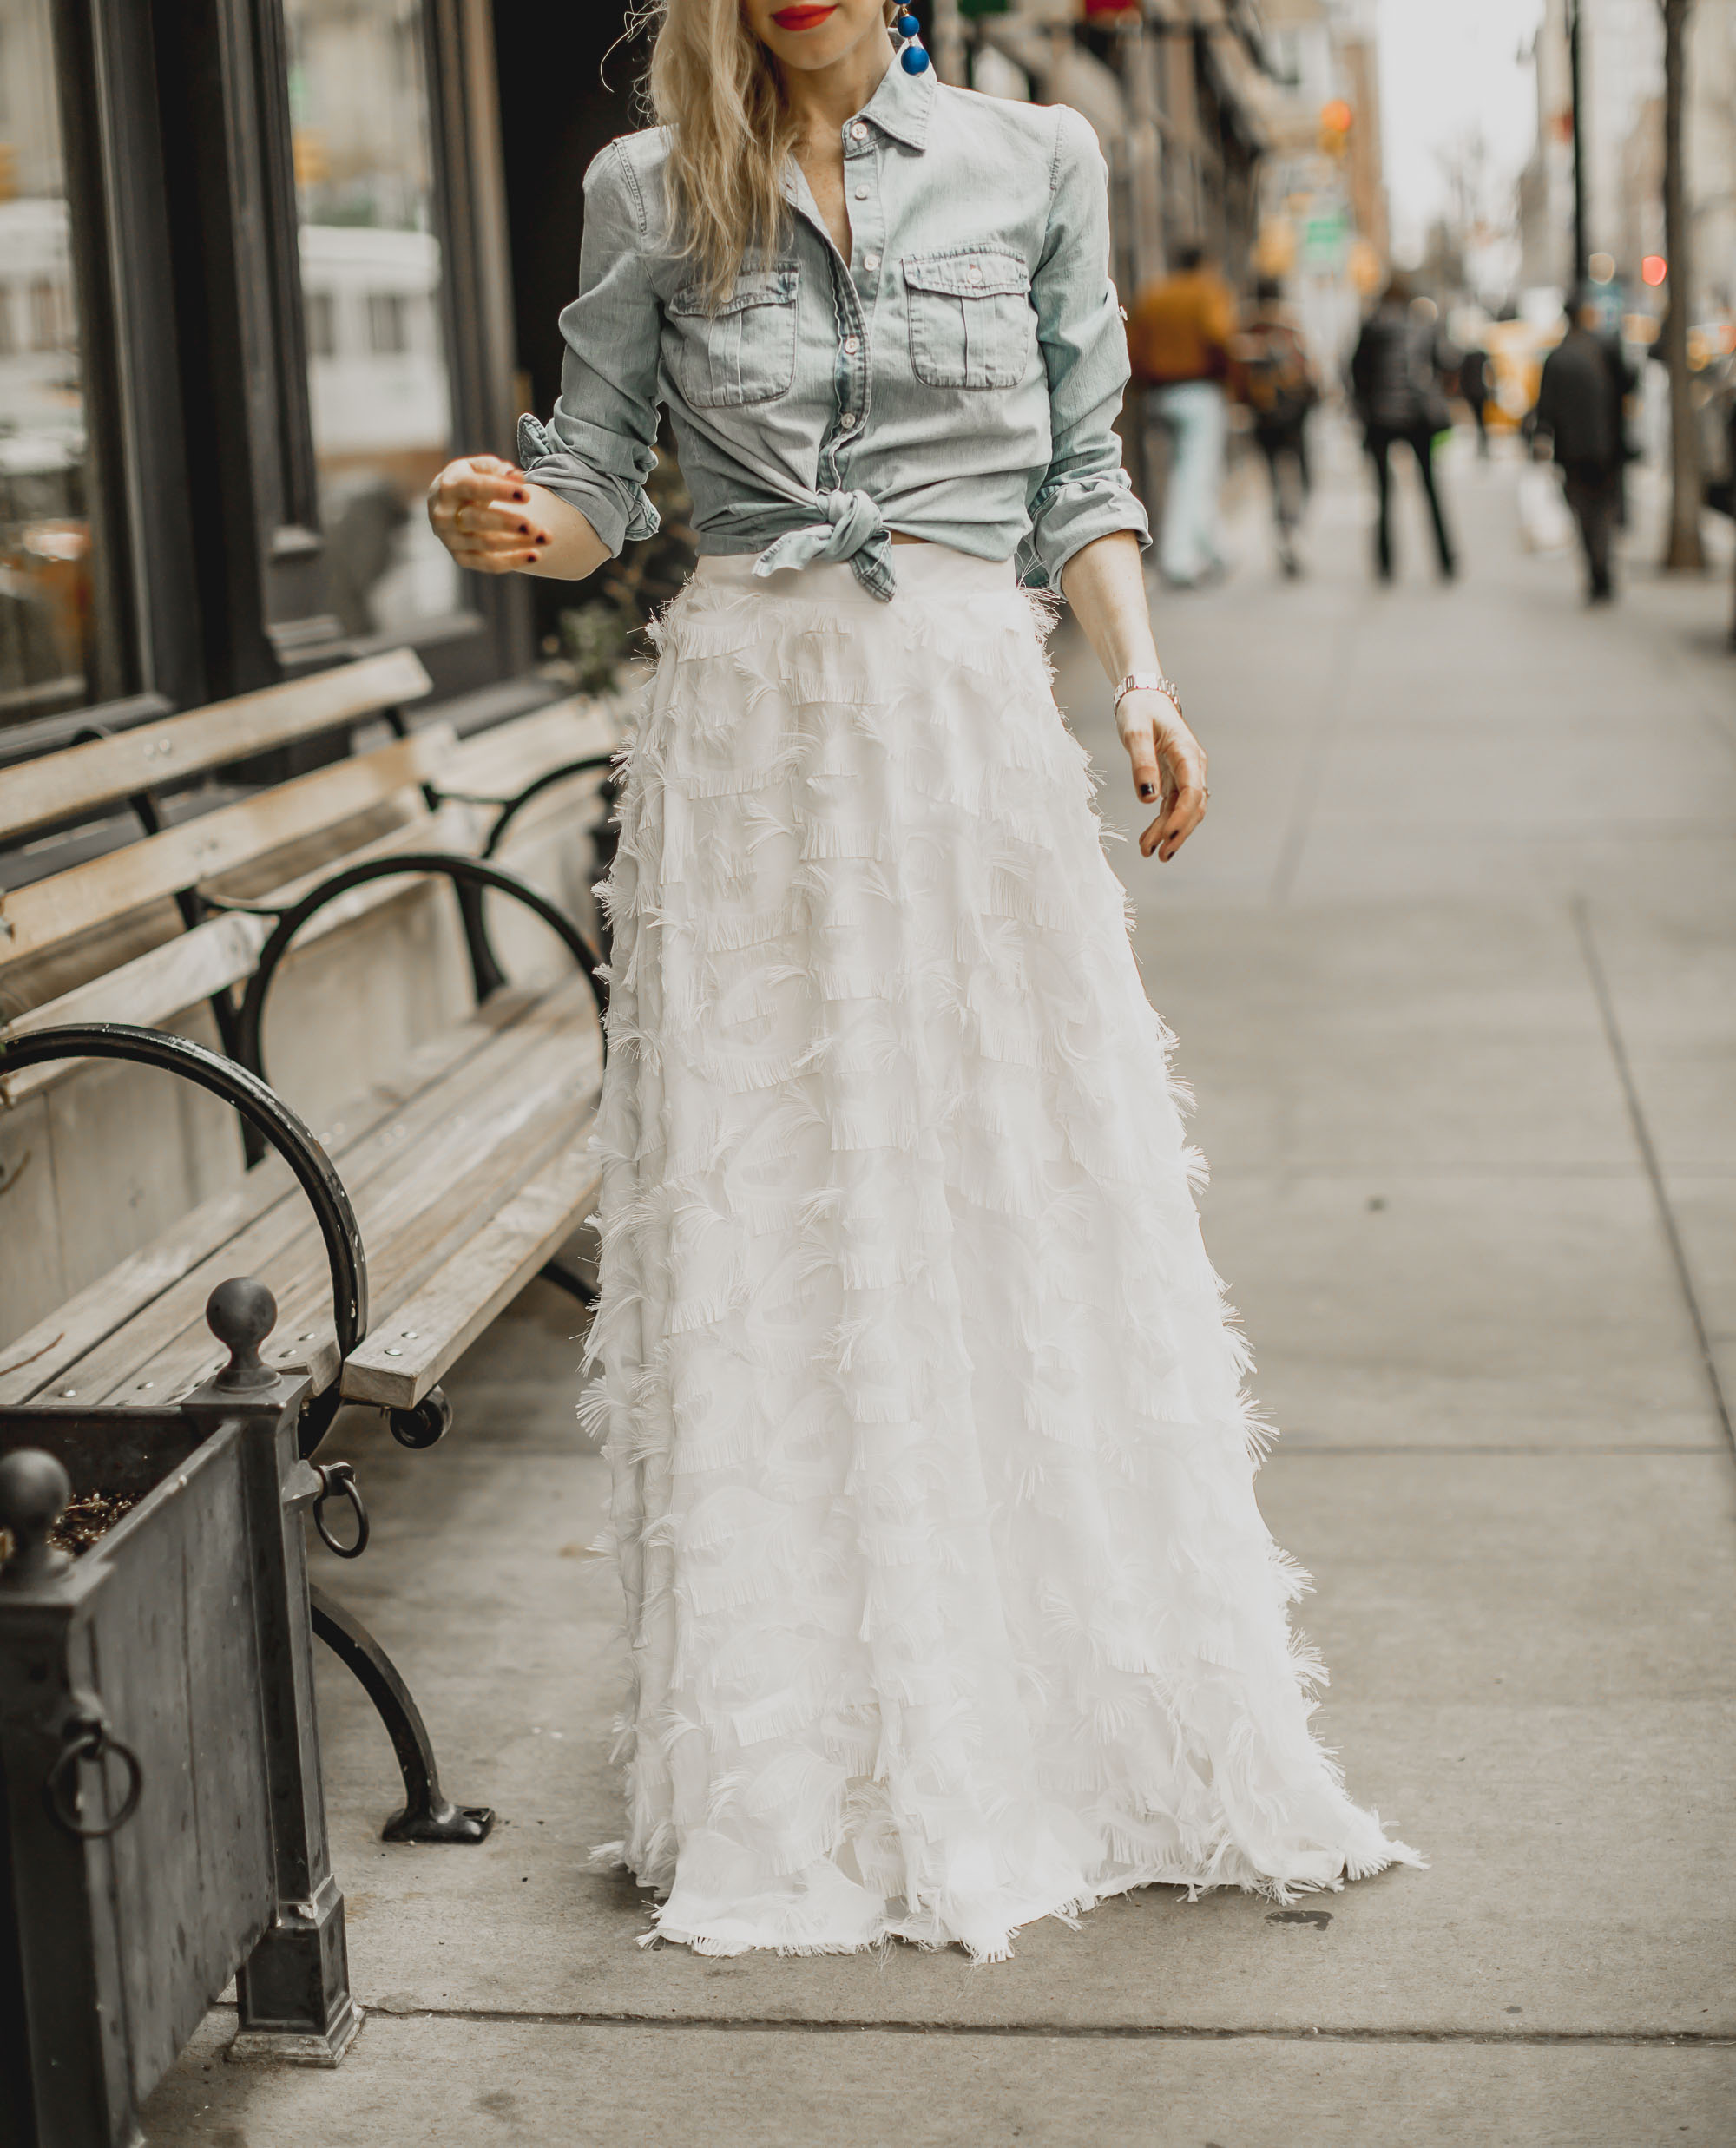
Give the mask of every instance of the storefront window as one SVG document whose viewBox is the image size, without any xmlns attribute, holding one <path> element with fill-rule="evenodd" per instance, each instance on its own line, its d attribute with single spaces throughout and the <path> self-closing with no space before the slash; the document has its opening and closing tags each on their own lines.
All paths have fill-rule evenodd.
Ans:
<svg viewBox="0 0 1736 2148">
<path fill-rule="evenodd" d="M 69 209 L 65 191 L 49 0 L 0 0 L 0 725 L 72 708 L 98 697 L 87 438 Z"/>
<path fill-rule="evenodd" d="M 450 454 L 451 401 L 442 321 L 443 259 L 436 218 L 424 0 L 285 0 L 312 427 L 319 465 L 330 606 L 350 634 L 390 633 L 458 607 L 458 573 L 420 511 L 426 486 Z"/>
</svg>

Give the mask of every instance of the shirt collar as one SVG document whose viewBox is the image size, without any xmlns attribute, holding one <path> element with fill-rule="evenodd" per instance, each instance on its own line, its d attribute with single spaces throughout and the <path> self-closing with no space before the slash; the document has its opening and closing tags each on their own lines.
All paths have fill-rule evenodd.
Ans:
<svg viewBox="0 0 1736 2148">
<path fill-rule="evenodd" d="M 936 94 L 931 67 L 915 76 L 906 72 L 895 56 L 870 101 L 862 108 L 860 117 L 874 123 L 884 134 L 911 149 L 922 152 Z"/>
</svg>

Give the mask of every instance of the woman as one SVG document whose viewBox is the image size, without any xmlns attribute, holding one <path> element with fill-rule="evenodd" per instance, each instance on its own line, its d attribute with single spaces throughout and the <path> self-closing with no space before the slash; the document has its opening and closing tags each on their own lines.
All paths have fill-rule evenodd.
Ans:
<svg viewBox="0 0 1736 2148">
<path fill-rule="evenodd" d="M 1454 580 L 1457 566 L 1433 463 L 1433 439 L 1452 424 L 1440 385 L 1436 312 L 1432 301 L 1415 297 L 1409 278 L 1395 272 L 1363 327 L 1351 361 L 1350 374 L 1353 402 L 1364 430 L 1364 446 L 1374 465 L 1378 505 L 1375 546 L 1377 576 L 1384 583 L 1393 580 L 1394 559 L 1391 525 L 1391 450 L 1401 441 L 1410 449 L 1428 503 L 1442 581 Z"/>
<path fill-rule="evenodd" d="M 1205 760 L 1157 667 L 1138 554 L 1146 533 L 1109 430 L 1128 369 L 1108 253 L 1105 168 L 1078 115 L 976 98 L 897 63 L 883 1 L 664 0 L 650 80 L 666 128 L 619 140 L 593 166 L 562 392 L 551 426 L 522 426 L 523 470 L 483 457 L 451 464 L 431 491 L 433 524 L 465 568 L 580 577 L 654 522 L 644 496 L 660 397 L 670 405 L 703 556 L 658 628 L 661 662 L 628 759 L 615 870 L 609 1066 L 601 1104 L 602 1293 L 590 1344 L 635 1674 L 625 1730 L 630 1831 L 614 1853 L 663 1899 L 656 1929 L 704 1952 L 852 1950 L 893 1935 L 1003 1958 L 1019 1924 L 1150 1882 L 1258 1888 L 1281 1897 L 1410 1856 L 1347 1800 L 1307 1724 L 1318 1665 L 1292 1647 L 1286 1610 L 1301 1579 L 1271 1544 L 1254 1505 L 1243 1356 L 1200 1241 L 1161 1025 L 1144 1000 L 1090 804 L 1088 764 L 1054 708 L 1029 581 L 1061 585 L 1111 677 L 1138 796 L 1157 805 L 1141 851 L 1172 860 L 1203 815 Z"/>
</svg>

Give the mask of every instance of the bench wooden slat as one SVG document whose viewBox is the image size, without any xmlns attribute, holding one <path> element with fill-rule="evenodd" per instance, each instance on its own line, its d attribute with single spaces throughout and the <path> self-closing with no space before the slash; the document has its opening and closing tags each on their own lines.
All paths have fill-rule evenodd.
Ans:
<svg viewBox="0 0 1736 2148">
<path fill-rule="evenodd" d="M 409 1409 L 420 1401 L 570 1235 L 600 1191 L 600 1167 L 591 1143 L 594 1117 L 541 1173 L 523 1186 L 477 1234 L 446 1260 L 376 1329 L 345 1364 L 340 1389 L 346 1399 Z"/>
<path fill-rule="evenodd" d="M 139 792 L 209 771 L 428 694 L 432 683 L 416 653 L 403 647 L 44 756 L 0 774 L 0 844 L 98 809 Z"/>
<path fill-rule="evenodd" d="M 286 1167 L 273 1156 L 121 1263 L 0 1352 L 0 1404 L 28 1402 L 56 1381 L 76 1385 L 75 1370 L 93 1352 L 137 1319 L 168 1287 L 279 1201 L 304 1199 Z M 440 1096 L 442 1079 L 526 1017 L 537 1003 L 534 995 L 507 990 L 496 995 L 468 1023 L 438 1034 L 412 1054 L 399 1081 L 380 1084 L 345 1106 L 329 1140 L 321 1138 L 347 1181 L 365 1173 L 383 1141 L 379 1132 L 405 1108 L 406 1096 Z"/>
<path fill-rule="evenodd" d="M 327 828 L 434 776 L 451 748 L 453 733 L 444 724 L 431 726 L 411 738 L 319 771 L 33 884 L 0 894 L 0 961 L 15 961 Z"/>
<path fill-rule="evenodd" d="M 202 1309 L 211 1289 L 230 1274 L 253 1275 L 270 1286 L 279 1304 L 279 1332 L 292 1337 L 300 1310 L 319 1316 L 299 1320 L 299 1328 L 330 1330 L 329 1279 L 324 1248 L 305 1203 L 298 1197 L 281 1200 L 220 1245 L 202 1248 L 196 1261 L 158 1292 L 126 1327 L 100 1342 L 74 1369 L 82 1395 L 128 1401 L 134 1370 L 154 1382 L 156 1393 L 174 1395 L 202 1377 L 202 1369 L 221 1360 L 204 1324 Z M 386 1224 L 428 1198 L 428 1187 L 417 1183 L 424 1170 L 453 1169 L 456 1153 L 464 1141 L 486 1140 L 483 1114 L 470 1101 L 472 1090 L 487 1077 L 486 1061 L 501 1040 L 492 1035 L 434 1085 L 385 1114 L 356 1142 L 345 1119 L 345 1135 L 329 1146 L 357 1209 L 372 1278 L 373 1247 Z"/>
<path fill-rule="evenodd" d="M 275 921 L 246 912 L 224 913 L 50 1002 L 21 1014 L 0 1032 L 0 1041 L 48 1028 L 97 1021 L 118 1021 L 157 1028 L 220 991 L 245 982 Z M 418 818 L 275 891 L 265 899 L 289 906 L 340 867 L 382 856 L 424 848 L 474 853 L 477 809 L 454 804 Z M 289 962 L 327 935 L 406 895 L 406 882 L 370 882 L 348 891 L 311 920 L 296 942 Z M 0 1078 L 0 1107 L 10 1107 L 65 1079 L 86 1061 L 49 1061 Z"/>
<path fill-rule="evenodd" d="M 15 1036 L 46 1028 L 107 1020 L 158 1028 L 222 990 L 244 983 L 270 930 L 270 920 L 233 912 L 213 919 L 16 1018 L 0 1034 Z M 458 744 L 441 768 L 442 781 L 457 791 L 507 795 L 564 760 L 609 747 L 615 739 L 613 713 L 598 704 L 574 699 Z M 287 907 L 340 867 L 399 851 L 428 848 L 477 856 L 491 820 L 487 810 L 454 799 L 270 892 L 260 899 Z M 314 918 L 297 943 L 297 951 L 406 894 L 401 883 L 376 881 L 351 891 Z M 52 1061 L 0 1079 L 0 1108 L 11 1107 L 69 1078 L 85 1062 Z M 600 783 L 600 775 L 573 778 L 576 787 Z"/>
<path fill-rule="evenodd" d="M 438 1237 L 443 1203 L 473 1228 L 500 1190 L 509 1192 L 546 1154 L 549 1134 L 538 1131 L 537 1113 L 551 1113 L 556 1138 L 578 1113 L 575 1069 L 587 1063 L 572 1025 L 582 1010 L 568 987 L 528 1008 L 517 1020 L 375 1126 L 361 1142 L 335 1141 L 331 1148 L 356 1207 L 369 1260 L 371 1297 L 378 1271 L 383 1304 L 391 1302 L 392 1266 L 412 1259 L 424 1228 Z M 73 1368 L 81 1396 L 135 1402 L 138 1381 L 150 1379 L 155 1400 L 178 1393 L 222 1361 L 202 1317 L 208 1291 L 230 1274 L 249 1274 L 266 1283 L 279 1300 L 280 1333 L 329 1330 L 329 1284 L 323 1247 L 299 1195 L 262 1215 L 169 1284 L 125 1328 L 103 1340 Z M 328 1381 L 336 1366 L 323 1362 L 310 1368 Z M 491 1172 L 503 1183 L 491 1192 Z M 589 997 L 582 978 L 572 984 Z"/>
<path fill-rule="evenodd" d="M 153 1027 L 244 979 L 250 972 L 271 929 L 271 920 L 237 913 L 220 916 L 56 999 L 16 1017 L 3 1031 L 3 1039 L 17 1038 L 43 1028 L 100 1022 L 118 1022 Z M 52 1061 L 0 1077 L 0 1103 L 14 1107 L 84 1061 Z"/>
<path fill-rule="evenodd" d="M 397 1226 L 388 1230 L 383 1212 L 364 1215 L 364 1232 L 370 1247 L 370 1292 L 379 1277 L 371 1328 L 392 1347 L 401 1305 L 450 1259 L 458 1258 L 575 1138 L 588 1137 L 595 1119 L 595 1087 L 586 1096 L 575 1095 L 528 1120 L 470 1173 L 445 1189 L 432 1207 L 419 1211 L 399 1199 Z M 306 1359 L 321 1389 L 338 1372 L 330 1310 L 330 1287 L 323 1271 L 306 1275 L 285 1297 L 284 1328 L 299 1336 L 312 1330 L 317 1339 L 318 1363 Z M 205 1377 L 204 1361 L 217 1364 L 222 1357 L 194 1324 L 178 1344 L 177 1360 L 186 1381 Z M 306 1362 L 299 1349 L 292 1361 Z"/>
<path fill-rule="evenodd" d="M 605 705 L 575 696 L 461 741 L 442 773 L 443 787 L 456 792 L 508 798 L 547 771 L 574 759 L 614 750 L 620 741 L 620 726 L 615 713 Z"/>
</svg>

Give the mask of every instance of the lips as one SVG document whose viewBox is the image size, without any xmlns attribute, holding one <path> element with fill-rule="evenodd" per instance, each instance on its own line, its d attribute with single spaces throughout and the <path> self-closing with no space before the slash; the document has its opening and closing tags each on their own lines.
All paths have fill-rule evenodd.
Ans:
<svg viewBox="0 0 1736 2148">
<path fill-rule="evenodd" d="M 799 4 L 783 9 L 773 13 L 771 19 L 780 29 L 786 31 L 800 31 L 814 28 L 827 20 L 836 10 L 836 4 L 808 5 Z"/>
</svg>

